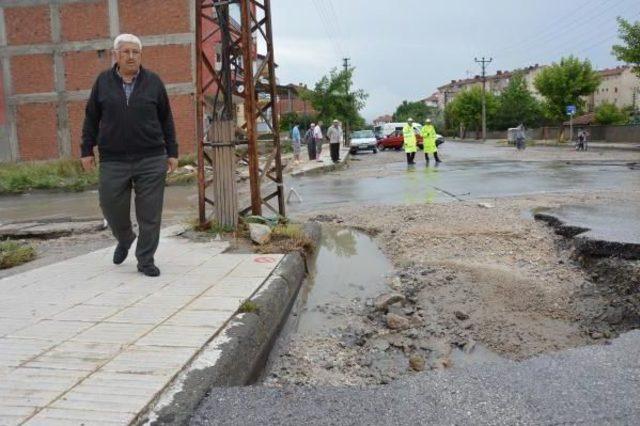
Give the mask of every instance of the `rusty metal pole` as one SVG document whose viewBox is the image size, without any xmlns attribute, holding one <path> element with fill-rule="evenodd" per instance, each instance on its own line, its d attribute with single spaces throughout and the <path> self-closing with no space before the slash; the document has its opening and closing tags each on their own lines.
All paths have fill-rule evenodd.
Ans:
<svg viewBox="0 0 640 426">
<path fill-rule="evenodd" d="M 207 220 L 206 216 L 205 193 L 206 188 L 205 179 L 204 154 L 204 116 L 203 111 L 204 97 L 201 59 L 203 54 L 202 47 L 202 20 L 201 16 L 203 0 L 196 0 L 196 21 L 195 25 L 196 31 L 195 37 L 196 43 L 196 60 L 194 65 L 196 68 L 196 89 L 195 93 L 196 111 L 196 128 L 197 150 L 197 162 L 198 166 L 197 171 L 198 184 L 199 214 L 199 224 L 201 227 L 206 226 Z"/>
<path fill-rule="evenodd" d="M 264 0 L 265 25 L 266 29 L 266 40 L 268 55 L 269 90 L 270 92 L 272 119 L 273 131 L 273 137 L 276 153 L 275 159 L 276 167 L 276 172 L 279 212 L 281 216 L 286 216 L 285 205 L 285 197 L 284 193 L 281 154 L 281 150 L 279 112 L 277 105 L 277 85 L 275 71 L 275 64 L 273 44 L 272 26 L 271 15 L 270 0 Z"/>
<path fill-rule="evenodd" d="M 240 0 L 241 12 L 241 37 L 243 65 L 242 63 L 243 72 L 245 117 L 248 146 L 249 174 L 249 178 L 251 198 L 251 209 L 253 215 L 262 215 L 262 201 L 259 176 L 259 164 L 257 146 L 257 130 L 256 126 L 257 110 L 257 103 L 254 78 L 253 73 L 253 55 L 254 53 L 252 35 L 252 23 L 250 5 L 250 0 Z"/>
</svg>

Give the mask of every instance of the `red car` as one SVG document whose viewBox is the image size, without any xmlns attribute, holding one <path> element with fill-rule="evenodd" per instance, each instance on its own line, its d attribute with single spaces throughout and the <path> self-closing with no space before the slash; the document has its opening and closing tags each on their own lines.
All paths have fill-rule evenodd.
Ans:
<svg viewBox="0 0 640 426">
<path fill-rule="evenodd" d="M 382 151 L 386 149 L 393 149 L 398 150 L 402 149 L 404 141 L 402 131 L 397 130 L 385 138 L 380 139 L 377 143 L 378 149 Z M 419 148 L 421 149 L 423 139 L 421 135 L 416 135 Z"/>
<path fill-rule="evenodd" d="M 393 149 L 398 150 L 402 149 L 404 141 L 402 131 L 397 130 L 393 133 L 385 138 L 380 139 L 377 143 L 378 149 L 382 151 L 386 149 Z M 422 135 L 416 134 L 418 149 L 422 150 L 423 140 Z M 444 137 L 436 133 L 436 146 L 441 145 L 444 141 Z"/>
</svg>

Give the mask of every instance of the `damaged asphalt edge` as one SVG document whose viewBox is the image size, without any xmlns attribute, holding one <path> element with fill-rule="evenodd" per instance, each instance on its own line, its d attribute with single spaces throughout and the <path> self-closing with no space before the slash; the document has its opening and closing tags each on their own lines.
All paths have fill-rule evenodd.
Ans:
<svg viewBox="0 0 640 426">
<path fill-rule="evenodd" d="M 226 325 L 194 358 L 187 367 L 180 372 L 157 398 L 150 404 L 146 413 L 142 413 L 133 424 L 170 425 L 181 425 L 186 424 L 201 402 L 215 387 L 240 386 L 250 384 L 258 378 L 265 364 L 271 349 L 295 301 L 306 275 L 307 269 L 306 259 L 298 251 L 286 255 L 260 288 L 249 299 L 256 308 L 254 312 L 237 312 Z M 303 229 L 317 247 L 320 240 L 320 225 L 316 223 L 306 223 Z"/>
<path fill-rule="evenodd" d="M 640 246 L 639 244 L 610 241 L 595 239 L 583 234 L 587 233 L 591 229 L 577 226 L 568 225 L 557 217 L 547 213 L 536 213 L 533 218 L 544 222 L 555 229 L 555 233 L 573 240 L 577 252 L 582 255 L 593 257 L 617 257 L 629 260 L 636 260 L 640 259 Z"/>
</svg>

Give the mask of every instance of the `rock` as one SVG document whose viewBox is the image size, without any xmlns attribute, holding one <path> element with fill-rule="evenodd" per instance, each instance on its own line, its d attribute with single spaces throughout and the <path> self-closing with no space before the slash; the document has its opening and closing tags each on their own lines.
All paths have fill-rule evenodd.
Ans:
<svg viewBox="0 0 640 426">
<path fill-rule="evenodd" d="M 271 238 L 271 229 L 268 225 L 250 223 L 248 226 L 250 233 L 250 237 L 253 242 L 259 245 L 263 245 L 269 242 Z"/>
<path fill-rule="evenodd" d="M 452 363 L 450 359 L 448 358 L 439 358 L 432 364 L 432 368 L 438 370 L 443 370 L 447 368 L 451 367 Z"/>
<path fill-rule="evenodd" d="M 396 303 L 405 301 L 405 297 L 398 293 L 390 293 L 388 294 L 383 294 L 379 296 L 375 299 L 374 304 L 376 310 L 382 311 L 386 311 L 389 305 Z"/>
<path fill-rule="evenodd" d="M 401 302 L 397 302 L 388 306 L 387 311 L 388 313 L 392 313 L 400 316 L 404 316 L 405 314 L 403 306 Z"/>
<path fill-rule="evenodd" d="M 412 369 L 419 372 L 424 371 L 425 367 L 425 359 L 418 355 L 412 355 L 409 360 L 409 364 Z"/>
<path fill-rule="evenodd" d="M 370 343 L 371 348 L 372 348 L 379 351 L 385 351 L 389 348 L 389 344 L 390 343 L 385 340 L 379 339 Z"/>
<path fill-rule="evenodd" d="M 403 330 L 409 328 L 410 323 L 408 319 L 402 316 L 392 313 L 386 314 L 386 319 L 387 325 L 390 329 L 395 330 Z"/>
<path fill-rule="evenodd" d="M 459 320 L 464 321 L 469 319 L 469 315 L 464 312 L 460 311 L 454 311 L 454 313 L 455 317 Z"/>
<path fill-rule="evenodd" d="M 591 338 L 598 340 L 599 339 L 601 339 L 605 336 L 601 333 L 596 331 L 592 331 L 590 334 Z"/>
<path fill-rule="evenodd" d="M 494 206 L 492 204 L 488 203 L 477 203 L 478 207 L 489 209 L 494 208 Z"/>
<path fill-rule="evenodd" d="M 463 349 L 463 350 L 465 354 L 469 354 L 472 353 L 476 346 L 476 342 L 474 340 L 470 340 L 464 344 Z"/>
</svg>

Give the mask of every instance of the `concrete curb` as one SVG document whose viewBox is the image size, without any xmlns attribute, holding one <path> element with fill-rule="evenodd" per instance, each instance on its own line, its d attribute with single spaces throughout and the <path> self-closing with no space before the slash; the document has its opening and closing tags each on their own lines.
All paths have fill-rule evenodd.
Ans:
<svg viewBox="0 0 640 426">
<path fill-rule="evenodd" d="M 290 173 L 290 177 L 311 176 L 326 173 L 334 171 L 339 171 L 344 169 L 348 166 L 348 162 L 350 155 L 350 150 L 345 152 L 341 152 L 342 157 L 341 157 L 340 161 L 336 164 L 331 163 L 322 165 L 308 170 L 302 170 Z"/>
<path fill-rule="evenodd" d="M 577 253 L 591 257 L 617 257 L 629 260 L 636 260 L 640 259 L 640 245 L 638 244 L 610 241 L 593 238 L 588 235 L 581 235 L 590 231 L 591 229 L 577 226 L 569 225 L 554 215 L 546 213 L 538 213 L 534 215 L 534 219 L 546 222 L 550 226 L 554 228 L 557 234 L 573 240 Z"/>
<path fill-rule="evenodd" d="M 133 424 L 170 425 L 183 425 L 187 423 L 203 399 L 216 387 L 239 386 L 250 384 L 258 378 L 281 328 L 286 320 L 307 272 L 306 259 L 299 253 L 291 253 L 286 255 L 270 276 L 249 300 L 255 305 L 255 312 L 237 312 L 226 325 L 201 351 L 190 364 L 178 375 L 149 408 L 150 409 Z M 309 223 L 304 225 L 304 230 L 317 247 L 320 237 L 320 226 L 316 223 Z"/>
</svg>

